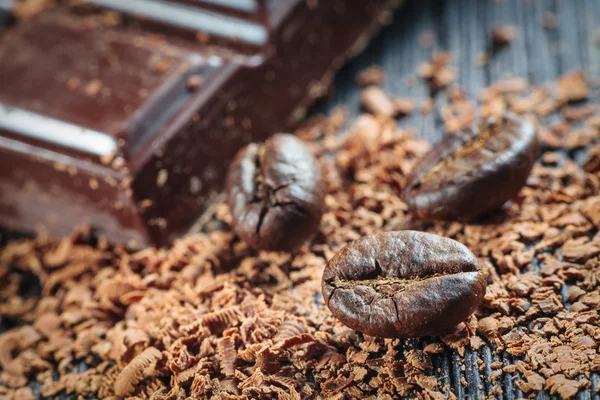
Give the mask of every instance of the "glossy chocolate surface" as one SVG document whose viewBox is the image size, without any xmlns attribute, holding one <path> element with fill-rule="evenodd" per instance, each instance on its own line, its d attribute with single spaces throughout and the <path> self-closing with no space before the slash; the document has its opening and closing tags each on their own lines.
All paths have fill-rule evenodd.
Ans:
<svg viewBox="0 0 600 400">
<path fill-rule="evenodd" d="M 77 148 L 85 153 L 107 155 L 106 151 L 92 148 L 96 145 L 89 137 L 94 133 L 99 141 L 112 142 L 117 152 L 117 140 L 123 139 L 125 146 L 119 146 L 126 151 L 138 144 L 146 134 L 150 134 L 162 120 L 167 119 L 177 110 L 169 105 L 183 102 L 193 94 L 186 87 L 189 76 L 200 71 L 202 64 L 202 57 L 172 47 L 154 43 L 143 36 L 123 34 L 103 27 L 97 19 L 74 18 L 59 11 L 42 15 L 31 22 L 16 26 L 1 43 L 0 52 L 0 74 L 3 82 L 0 91 L 0 113 L 3 117 L 0 127 L 8 130 L 8 118 L 15 119 L 10 125 L 14 134 Z M 88 137 L 75 146 L 75 137 L 86 129 Z M 29 126 L 38 122 L 47 128 Z M 36 138 L 35 133 L 45 136 Z M 51 127 L 53 120 L 56 130 Z"/>
<path fill-rule="evenodd" d="M 347 0 L 343 9 L 324 2 L 310 9 L 303 0 L 288 0 L 263 5 L 269 8 L 270 47 L 256 59 L 229 49 L 216 50 L 195 40 L 184 43 L 179 35 L 156 36 L 127 24 L 107 24 L 102 15 L 73 15 L 67 8 L 50 10 L 8 29 L 0 39 L 0 75 L 10 77 L 10 86 L 0 88 L 0 112 L 4 113 L 0 135 L 0 223 L 13 230 L 30 231 L 41 226 L 55 235 L 66 235 L 81 223 L 87 223 L 110 240 L 138 245 L 163 244 L 188 231 L 210 202 L 223 190 L 225 172 L 236 152 L 249 142 L 265 140 L 272 133 L 284 130 L 304 115 L 306 107 L 316 98 L 324 95 L 335 70 L 350 56 L 359 51 L 380 24 L 378 17 L 395 5 L 397 1 L 377 0 L 359 3 Z"/>
</svg>

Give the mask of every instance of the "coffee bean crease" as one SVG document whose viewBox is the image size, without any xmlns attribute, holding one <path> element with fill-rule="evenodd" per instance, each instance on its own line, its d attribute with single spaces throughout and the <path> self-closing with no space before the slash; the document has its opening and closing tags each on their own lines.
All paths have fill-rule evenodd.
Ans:
<svg viewBox="0 0 600 400">
<path fill-rule="evenodd" d="M 422 232 L 410 231 L 380 233 L 364 237 L 347 245 L 326 264 L 322 280 L 322 291 L 325 302 L 336 317 L 347 326 L 373 336 L 390 337 L 417 337 L 444 333 L 463 320 L 475 309 L 484 296 L 486 283 L 475 256 L 463 245 L 453 240 Z"/>
<path fill-rule="evenodd" d="M 262 144 L 250 144 L 239 152 L 230 167 L 226 181 L 227 198 L 232 214 L 232 222 L 235 232 L 252 247 L 265 250 L 292 251 L 300 246 L 317 231 L 324 208 L 325 191 L 319 164 L 310 150 L 301 140 L 292 135 L 278 133 Z"/>
<path fill-rule="evenodd" d="M 460 147 L 453 153 L 441 159 L 424 177 L 417 181 L 414 185 L 419 186 L 435 178 L 438 173 L 453 163 L 466 157 L 472 153 L 486 146 L 486 145 L 492 137 L 500 131 L 498 125 L 491 123 L 487 126 L 484 126 L 478 136 L 468 141 Z M 493 148 L 489 151 L 494 151 Z"/>
<path fill-rule="evenodd" d="M 469 128 L 447 136 L 419 161 L 407 178 L 407 185 L 402 196 L 410 211 L 418 217 L 426 219 L 461 220 L 472 220 L 500 207 L 507 201 L 515 197 L 524 185 L 533 167 L 539 151 L 539 142 L 535 128 L 529 121 L 510 113 L 500 120 L 493 119 L 481 120 Z"/>
</svg>

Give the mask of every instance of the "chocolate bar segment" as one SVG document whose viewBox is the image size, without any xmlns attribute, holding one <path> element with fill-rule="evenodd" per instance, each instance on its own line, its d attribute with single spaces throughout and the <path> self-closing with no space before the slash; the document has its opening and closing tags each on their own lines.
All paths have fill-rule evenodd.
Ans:
<svg viewBox="0 0 600 400">
<path fill-rule="evenodd" d="M 231 55 L 223 59 L 214 48 L 195 41 L 183 45 L 180 36 L 156 37 L 127 24 L 106 26 L 102 15 L 72 15 L 67 8 L 47 11 L 8 30 L 0 39 L 0 76 L 7 77 L 9 84 L 0 86 L 0 222 L 10 229 L 29 231 L 41 226 L 57 236 L 67 234 L 79 224 L 87 223 L 114 242 L 126 242 L 132 245 L 163 244 L 188 231 L 210 202 L 220 193 L 228 164 L 239 148 L 251 141 L 262 141 L 269 135 L 287 128 L 304 115 L 307 106 L 326 91 L 334 72 L 350 56 L 359 51 L 380 23 L 379 17 L 397 3 L 386 0 L 321 2 L 314 8 L 302 0 L 287 0 L 270 4 L 268 17 L 271 45 L 257 58 L 225 49 Z"/>
<path fill-rule="evenodd" d="M 0 48 L 0 72 L 3 82 L 0 92 L 0 127 L 11 137 L 26 141 L 43 142 L 92 155 L 105 156 L 122 151 L 130 152 L 143 143 L 162 122 L 177 111 L 179 104 L 190 98 L 192 94 L 186 87 L 189 76 L 199 73 L 203 64 L 202 58 L 198 55 L 154 43 L 141 36 L 133 36 L 105 29 L 94 20 L 76 19 L 61 13 L 46 13 L 32 22 L 14 28 Z"/>
<path fill-rule="evenodd" d="M 75 224 L 88 223 L 107 232 L 117 241 L 151 242 L 139 207 L 131 189 L 136 164 L 132 162 L 137 152 L 188 104 L 202 85 L 189 89 L 190 79 L 208 83 L 218 71 L 213 59 L 153 41 L 146 37 L 107 29 L 94 18 L 75 18 L 61 11 L 44 13 L 30 22 L 14 27 L 0 44 L 0 74 L 3 78 L 0 97 L 0 212 L 3 223 L 16 229 L 46 228 L 55 234 L 65 234 L 72 230 Z"/>
</svg>

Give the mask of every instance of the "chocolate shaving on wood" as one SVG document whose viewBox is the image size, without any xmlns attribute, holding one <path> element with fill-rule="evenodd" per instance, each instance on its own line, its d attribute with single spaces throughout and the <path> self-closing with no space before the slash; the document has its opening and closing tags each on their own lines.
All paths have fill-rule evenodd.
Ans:
<svg viewBox="0 0 600 400">
<path fill-rule="evenodd" d="M 379 66 L 375 65 L 367 68 L 359 73 L 356 79 L 357 83 L 362 86 L 379 85 L 383 83 L 385 77 L 383 69 Z"/>
<path fill-rule="evenodd" d="M 453 82 L 455 78 L 455 72 L 449 67 L 450 57 L 449 53 L 443 52 L 435 52 L 432 56 L 431 60 L 420 65 L 418 69 L 419 75 L 424 79 L 429 82 L 430 89 L 432 92 L 436 92 L 441 89 L 445 88 Z"/>
<path fill-rule="evenodd" d="M 558 103 L 562 105 L 571 102 L 587 99 L 589 95 L 589 87 L 584 72 L 581 70 L 576 70 L 563 75 L 559 79 L 557 83 L 556 96 Z"/>
<path fill-rule="evenodd" d="M 501 47 L 507 46 L 516 40 L 518 31 L 516 27 L 512 25 L 498 25 L 493 27 L 491 31 L 491 36 L 492 44 L 493 48 L 497 49 Z"/>
<path fill-rule="evenodd" d="M 397 114 L 397 110 L 393 101 L 379 87 L 371 86 L 366 88 L 362 91 L 360 100 L 362 105 L 365 110 L 377 116 L 393 117 Z"/>
<path fill-rule="evenodd" d="M 235 346 L 233 339 L 229 336 L 221 339 L 217 342 L 217 349 L 218 353 L 221 363 L 221 370 L 224 375 L 229 376 L 233 375 L 235 370 L 234 364 L 236 359 L 236 355 Z"/>
<path fill-rule="evenodd" d="M 157 361 L 161 359 L 161 353 L 155 347 L 149 347 L 136 357 L 120 372 L 115 381 L 114 386 L 114 391 L 117 396 L 127 396 L 134 392 L 139 382 L 153 374 L 152 367 Z"/>
</svg>

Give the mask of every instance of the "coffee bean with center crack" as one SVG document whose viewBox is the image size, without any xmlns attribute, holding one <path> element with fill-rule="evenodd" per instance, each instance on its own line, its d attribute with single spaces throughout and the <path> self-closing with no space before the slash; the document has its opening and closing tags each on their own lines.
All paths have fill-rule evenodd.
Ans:
<svg viewBox="0 0 600 400">
<path fill-rule="evenodd" d="M 317 232 L 324 209 L 325 189 L 319 165 L 310 149 L 298 138 L 289 134 L 276 134 L 262 144 L 250 144 L 238 153 L 229 169 L 226 183 L 227 201 L 232 213 L 234 231 L 250 246 L 259 249 L 279 251 L 292 251 L 298 248 L 308 239 Z"/>
<path fill-rule="evenodd" d="M 454 240 L 427 233 L 412 231 L 383 232 L 361 238 L 346 246 L 328 262 L 323 273 L 322 290 L 324 300 L 333 314 L 343 323 L 349 327 L 369 335 L 390 338 L 416 337 L 443 334 L 462 321 L 476 309 L 485 294 L 486 282 L 475 256 L 462 244 Z"/>
<path fill-rule="evenodd" d="M 501 206 L 507 201 L 515 197 L 525 184 L 539 153 L 539 143 L 534 126 L 530 122 L 508 113 L 501 122 L 491 119 L 475 124 L 470 128 L 452 135 L 448 135 L 420 160 L 408 176 L 404 197 L 410 211 L 420 218 L 429 219 L 458 220 L 471 220 Z"/>
</svg>

